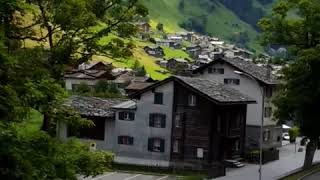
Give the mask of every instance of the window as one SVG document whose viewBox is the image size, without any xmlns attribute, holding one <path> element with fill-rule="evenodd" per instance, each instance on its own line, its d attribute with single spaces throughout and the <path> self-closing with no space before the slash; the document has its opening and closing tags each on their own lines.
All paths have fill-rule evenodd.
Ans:
<svg viewBox="0 0 320 180">
<path fill-rule="evenodd" d="M 175 120 L 174 118 L 175 126 L 176 127 L 181 127 L 182 115 L 184 114 L 180 113 L 176 113 L 178 114 L 175 114 Z"/>
<path fill-rule="evenodd" d="M 148 151 L 155 152 L 164 152 L 164 143 L 165 141 L 163 139 L 159 138 L 149 138 L 148 141 Z"/>
<path fill-rule="evenodd" d="M 149 125 L 150 127 L 161 128 L 165 128 L 166 126 L 166 116 L 165 114 L 161 114 L 153 113 L 155 114 L 150 114 L 149 117 Z"/>
<path fill-rule="evenodd" d="M 88 139 L 100 140 L 104 140 L 105 136 L 105 120 L 103 119 L 90 119 L 95 125 L 95 126 L 83 128 L 78 129 L 80 130 L 74 131 L 74 128 L 70 127 L 68 127 L 67 131 L 68 137 L 73 136 L 75 136 L 79 138 Z"/>
<path fill-rule="evenodd" d="M 208 69 L 208 73 L 211 74 L 224 74 L 224 68 L 215 68 L 209 67 Z"/>
<path fill-rule="evenodd" d="M 228 78 L 226 79 L 224 79 L 224 84 L 235 85 L 240 85 L 240 79 Z"/>
<path fill-rule="evenodd" d="M 264 141 L 268 141 L 270 138 L 270 134 L 271 136 L 270 130 L 265 130 L 263 133 L 263 139 Z"/>
<path fill-rule="evenodd" d="M 272 108 L 270 107 L 265 107 L 264 110 L 264 117 L 266 118 L 270 118 L 272 115 Z"/>
<path fill-rule="evenodd" d="M 196 96 L 191 94 L 188 96 L 188 105 L 191 106 L 196 106 Z"/>
<path fill-rule="evenodd" d="M 175 153 L 179 153 L 179 140 L 174 140 L 173 147 L 173 152 Z"/>
<path fill-rule="evenodd" d="M 163 93 L 155 92 L 154 95 L 154 104 L 163 104 Z"/>
<path fill-rule="evenodd" d="M 118 144 L 127 145 L 133 145 L 133 141 L 134 141 L 133 137 L 125 136 L 118 136 Z"/>
<path fill-rule="evenodd" d="M 203 148 L 197 148 L 197 158 L 203 158 L 204 156 L 204 152 Z"/>
<path fill-rule="evenodd" d="M 132 121 L 133 121 L 135 117 L 135 113 L 131 112 L 127 112 L 123 111 L 124 112 L 119 112 L 118 116 L 119 115 L 118 119 L 119 117 L 119 120 Z"/>
</svg>

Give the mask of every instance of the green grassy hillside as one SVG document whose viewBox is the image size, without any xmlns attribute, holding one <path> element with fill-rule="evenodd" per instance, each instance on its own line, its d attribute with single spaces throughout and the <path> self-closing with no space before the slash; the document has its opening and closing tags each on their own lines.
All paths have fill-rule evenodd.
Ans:
<svg viewBox="0 0 320 180">
<path fill-rule="evenodd" d="M 255 26 L 257 19 L 268 13 L 270 11 L 271 5 L 274 0 L 238 0 L 235 2 L 231 0 L 142 0 L 144 4 L 148 7 L 151 24 L 154 28 L 159 22 L 163 23 L 166 31 L 170 33 L 173 32 L 177 32 L 182 30 L 181 25 L 192 26 L 196 29 L 225 40 L 240 44 L 244 44 L 246 47 L 259 52 L 264 51 L 258 42 L 258 33 Z"/>
</svg>

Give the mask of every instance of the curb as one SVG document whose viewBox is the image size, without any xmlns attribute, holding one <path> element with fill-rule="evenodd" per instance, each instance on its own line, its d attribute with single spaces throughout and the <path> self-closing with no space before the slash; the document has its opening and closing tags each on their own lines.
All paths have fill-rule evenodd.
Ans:
<svg viewBox="0 0 320 180">
<path fill-rule="evenodd" d="M 278 176 L 277 179 L 278 180 L 279 180 L 288 176 L 292 174 L 299 173 L 297 172 L 304 170 L 300 167 L 298 168 L 293 170 L 283 174 L 283 175 Z M 317 161 L 312 164 L 314 165 L 316 165 L 320 164 L 320 161 Z M 299 179 L 297 180 L 300 180 L 305 177 L 307 176 L 304 176 Z M 310 175 L 309 172 L 308 175 Z"/>
</svg>

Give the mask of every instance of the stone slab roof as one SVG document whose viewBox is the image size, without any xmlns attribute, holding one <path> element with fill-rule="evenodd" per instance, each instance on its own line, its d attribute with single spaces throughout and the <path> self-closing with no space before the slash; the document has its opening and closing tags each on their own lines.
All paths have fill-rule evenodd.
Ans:
<svg viewBox="0 0 320 180">
<path fill-rule="evenodd" d="M 226 85 L 210 80 L 206 79 L 187 77 L 177 76 L 173 76 L 171 77 L 166 79 L 158 82 L 139 91 L 129 96 L 132 98 L 139 98 L 141 94 L 146 93 L 144 92 L 150 91 L 157 87 L 167 83 L 173 81 L 182 85 L 187 88 L 191 89 L 193 91 L 197 94 L 202 96 L 218 104 L 247 104 L 256 103 L 256 101 L 252 98 L 248 96 L 243 94 L 237 90 Z"/>
<path fill-rule="evenodd" d="M 272 75 L 272 72 L 269 77 L 268 68 L 265 66 L 260 66 L 250 61 L 246 61 L 239 58 L 228 58 L 224 57 L 213 61 L 208 64 L 202 66 L 193 71 L 195 72 L 194 73 L 200 72 L 207 68 L 216 63 L 223 62 L 225 62 L 236 68 L 241 71 L 246 73 L 252 76 L 259 81 L 265 83 L 265 84 L 274 85 L 279 84 L 279 82 L 276 78 L 276 77 Z"/>
<path fill-rule="evenodd" d="M 85 116 L 96 117 L 114 117 L 114 111 L 111 107 L 124 102 L 128 100 L 129 99 L 119 99 L 115 98 L 105 99 L 94 97 L 75 96 L 71 96 L 65 104 L 65 105 L 73 108 L 78 111 L 81 115 Z"/>
<path fill-rule="evenodd" d="M 129 90 L 140 90 L 152 85 L 153 84 L 155 83 L 143 82 L 133 82 L 135 81 L 132 82 L 124 89 Z"/>
<path fill-rule="evenodd" d="M 255 102 L 255 100 L 250 97 L 239 92 L 239 91 L 228 86 L 211 80 L 198 78 L 175 76 L 175 78 L 182 81 L 193 88 L 211 98 L 216 101 L 225 103 L 242 102 Z"/>
<path fill-rule="evenodd" d="M 132 110 L 136 109 L 136 102 L 132 100 L 128 100 L 128 101 L 123 102 L 119 104 L 112 106 L 113 109 L 128 109 Z"/>
<path fill-rule="evenodd" d="M 107 72 L 104 70 L 81 70 L 77 71 L 65 74 L 64 77 L 64 78 L 77 79 L 95 79 L 102 78 Z"/>
</svg>

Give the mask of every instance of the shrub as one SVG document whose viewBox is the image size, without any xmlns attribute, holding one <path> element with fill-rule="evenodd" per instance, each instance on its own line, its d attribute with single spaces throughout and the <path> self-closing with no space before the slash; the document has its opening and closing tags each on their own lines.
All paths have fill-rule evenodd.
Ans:
<svg viewBox="0 0 320 180">
<path fill-rule="evenodd" d="M 290 142 L 295 142 L 297 137 L 298 137 L 300 133 L 299 132 L 299 128 L 297 127 L 293 127 L 289 130 Z"/>
</svg>

